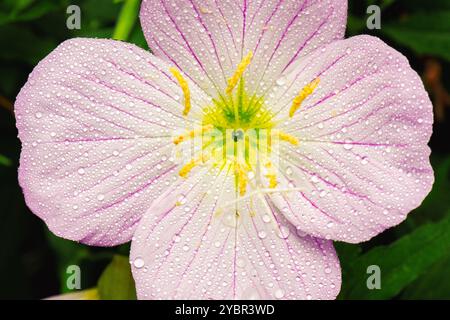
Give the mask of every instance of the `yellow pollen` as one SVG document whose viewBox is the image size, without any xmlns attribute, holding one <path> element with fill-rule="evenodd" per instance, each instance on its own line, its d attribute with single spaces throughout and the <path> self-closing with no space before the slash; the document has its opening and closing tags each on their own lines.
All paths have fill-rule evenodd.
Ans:
<svg viewBox="0 0 450 320">
<path fill-rule="evenodd" d="M 269 188 L 272 189 L 276 187 L 278 183 L 277 181 L 276 174 L 272 163 L 269 159 L 265 164 L 266 170 L 267 168 L 267 173 L 264 175 L 268 178 L 269 182 Z"/>
<path fill-rule="evenodd" d="M 173 143 L 176 145 L 180 144 L 182 142 L 186 141 L 186 140 L 194 138 L 195 136 L 202 135 L 207 132 L 213 129 L 213 125 L 206 125 L 201 127 L 200 127 L 190 131 L 184 134 L 180 135 L 175 138 L 174 137 Z"/>
<path fill-rule="evenodd" d="M 178 69 L 172 67 L 171 69 L 170 67 L 170 71 L 175 78 L 176 78 L 181 88 L 184 95 L 184 103 L 185 107 L 183 111 L 183 115 L 186 116 L 189 112 L 191 108 L 190 94 L 190 90 L 187 82 Z"/>
<path fill-rule="evenodd" d="M 292 105 L 289 112 L 289 117 L 293 117 L 295 113 L 300 107 L 303 101 L 310 95 L 311 95 L 318 85 L 321 79 L 317 78 L 310 83 L 304 87 L 294 99 L 292 103 Z"/>
<path fill-rule="evenodd" d="M 246 192 L 248 180 L 247 171 L 244 165 L 240 164 L 239 162 L 235 160 L 235 174 L 238 180 L 238 185 L 239 193 L 242 197 Z"/>
<path fill-rule="evenodd" d="M 231 78 L 228 79 L 228 85 L 226 89 L 226 95 L 230 95 L 245 71 L 247 67 L 250 63 L 253 56 L 253 54 L 251 50 L 242 60 L 239 64 L 234 74 Z"/>
<path fill-rule="evenodd" d="M 289 134 L 285 133 L 281 131 L 278 134 L 278 136 L 280 140 L 288 142 L 292 144 L 293 145 L 298 145 L 299 143 L 299 142 L 298 138 Z"/>
<path fill-rule="evenodd" d="M 184 178 L 186 178 L 190 171 L 196 166 L 202 163 L 204 163 L 208 161 L 210 156 L 203 154 L 198 157 L 194 159 L 191 159 L 188 163 L 183 166 L 179 172 L 179 175 Z"/>
</svg>

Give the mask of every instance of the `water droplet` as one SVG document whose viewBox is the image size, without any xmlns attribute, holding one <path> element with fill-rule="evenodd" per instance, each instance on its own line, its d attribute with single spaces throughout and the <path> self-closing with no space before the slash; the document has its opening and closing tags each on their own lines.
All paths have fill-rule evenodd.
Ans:
<svg viewBox="0 0 450 320">
<path fill-rule="evenodd" d="M 233 212 L 231 212 L 226 214 L 222 220 L 222 223 L 227 226 L 231 228 L 235 228 L 239 226 L 241 220 L 238 215 Z"/>
<path fill-rule="evenodd" d="M 286 84 L 286 79 L 283 77 L 280 78 L 276 80 L 276 84 L 279 86 L 282 86 Z"/>
<path fill-rule="evenodd" d="M 290 232 L 289 228 L 285 227 L 286 226 L 281 226 L 278 231 L 276 235 L 282 239 L 287 239 L 289 236 Z"/>
<path fill-rule="evenodd" d="M 307 236 L 307 233 L 302 230 L 298 227 L 295 229 L 297 229 L 296 232 L 299 237 L 303 237 Z"/>
<path fill-rule="evenodd" d="M 79 168 L 78 170 L 78 174 L 83 175 L 85 172 L 86 171 L 82 168 Z"/>
<path fill-rule="evenodd" d="M 280 289 L 279 289 L 275 291 L 275 294 L 274 294 L 277 299 L 280 299 L 284 297 L 284 291 Z"/>
<path fill-rule="evenodd" d="M 269 215 L 264 215 L 262 218 L 262 219 L 265 223 L 269 223 L 271 220 Z"/>
<path fill-rule="evenodd" d="M 293 173 L 293 171 L 291 167 L 287 167 L 289 168 L 286 168 L 286 175 L 291 176 Z"/>
<path fill-rule="evenodd" d="M 248 287 L 250 288 L 245 289 L 242 294 L 242 299 L 247 300 L 257 300 L 261 299 L 260 295 L 256 288 L 252 287 Z"/>
<path fill-rule="evenodd" d="M 258 232 L 258 236 L 261 240 L 262 239 L 266 238 L 267 235 L 265 231 L 262 231 Z"/>
<path fill-rule="evenodd" d="M 352 141 L 350 140 L 346 140 L 344 145 L 343 146 L 345 150 L 351 150 L 353 147 Z"/>
<path fill-rule="evenodd" d="M 38 112 L 35 114 L 35 117 L 39 119 L 42 118 L 42 113 Z"/>
<path fill-rule="evenodd" d="M 241 268 L 244 268 L 246 264 L 246 260 L 245 260 L 242 258 L 238 258 L 236 261 L 236 265 Z"/>
<path fill-rule="evenodd" d="M 97 195 L 97 200 L 101 201 L 106 197 L 102 194 L 98 194 L 100 195 Z"/>
<path fill-rule="evenodd" d="M 139 257 L 135 259 L 133 263 L 133 264 L 137 269 L 138 267 L 138 269 L 143 267 L 145 263 L 143 259 Z"/>
</svg>

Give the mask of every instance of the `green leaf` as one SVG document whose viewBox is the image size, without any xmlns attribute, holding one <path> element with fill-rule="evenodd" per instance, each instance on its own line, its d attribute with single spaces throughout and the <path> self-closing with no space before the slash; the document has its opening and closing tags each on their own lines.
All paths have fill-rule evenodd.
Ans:
<svg viewBox="0 0 450 320">
<path fill-rule="evenodd" d="M 0 154 L 0 165 L 7 166 L 8 166 L 8 167 L 12 165 L 12 161 L 8 158 Z"/>
<path fill-rule="evenodd" d="M 353 36 L 361 33 L 365 30 L 366 26 L 366 20 L 363 18 L 352 15 L 349 15 L 347 21 L 347 33 L 349 36 Z"/>
<path fill-rule="evenodd" d="M 48 230 L 47 232 L 47 238 L 50 246 L 57 255 L 57 267 L 59 276 L 60 284 L 60 288 L 61 292 L 67 292 L 71 291 L 66 287 L 66 281 L 69 275 L 67 274 L 66 270 L 69 265 L 81 265 L 82 261 L 88 257 L 89 251 L 85 245 L 69 240 L 64 239 L 56 236 Z"/>
<path fill-rule="evenodd" d="M 425 273 L 404 290 L 402 294 L 402 299 L 410 299 L 414 300 L 421 299 L 432 300 L 441 299 L 450 300 L 450 281 L 443 281 L 447 276 L 450 269 L 450 255 L 446 255 L 448 256 L 435 264 Z"/>
<path fill-rule="evenodd" d="M 388 299 L 397 296 L 407 285 L 411 283 L 427 270 L 435 263 L 447 255 L 450 249 L 450 212 L 446 218 L 437 223 L 424 225 L 388 246 L 379 246 L 365 253 L 354 259 L 345 271 L 349 276 L 343 283 L 341 297 L 347 299 Z M 366 285 L 366 281 L 369 276 L 366 272 L 368 265 L 378 265 L 381 270 L 381 289 L 369 290 Z"/>
<path fill-rule="evenodd" d="M 99 279 L 97 287 L 100 298 L 104 300 L 136 300 L 136 292 L 133 278 L 131 272 L 130 264 L 127 257 L 118 255 L 115 255 L 111 263 L 107 267 Z"/>
<path fill-rule="evenodd" d="M 446 0 L 434 0 L 430 1 L 418 0 L 397 0 L 396 2 L 409 11 L 420 12 L 430 12 L 438 10 L 445 10 L 450 9 L 450 1 Z"/>
<path fill-rule="evenodd" d="M 0 60 L 23 61 L 31 65 L 35 65 L 51 51 L 57 46 L 57 42 L 52 39 L 37 36 L 32 30 L 23 26 L 15 25 L 7 25 L 0 27 L 0 43 L 8 44 L 0 51 Z"/>
<path fill-rule="evenodd" d="M 441 220 L 450 209 L 450 202 L 448 198 L 450 187 L 450 157 L 440 158 L 435 156 L 431 158 L 434 171 L 435 179 L 432 190 L 431 191 L 420 206 L 411 213 L 407 220 L 407 227 L 411 228 L 415 228 L 427 222 L 437 221 Z"/>
<path fill-rule="evenodd" d="M 405 18 L 398 22 L 383 23 L 381 31 L 385 34 L 393 39 L 398 43 L 407 47 L 419 54 L 427 54 L 441 57 L 450 60 L 450 11 L 437 11 L 429 13 L 416 13 Z"/>
<path fill-rule="evenodd" d="M 51 0 L 13 0 L 15 1 L 7 0 L 8 1 L 2 0 L 4 1 L 0 7 L 1 11 L 0 18 L 0 25 L 14 22 L 34 20 L 43 16 L 50 12 L 54 11 L 59 8 L 62 8 L 64 3 L 60 0 L 59 1 Z"/>
<path fill-rule="evenodd" d="M 354 260 L 358 258 L 361 253 L 361 247 L 357 244 L 352 244 L 341 242 L 335 242 L 334 245 L 338 255 L 341 267 L 342 273 L 342 283 L 346 283 L 351 280 L 352 275 L 348 272 L 351 268 Z M 344 291 L 342 289 L 337 299 L 341 300 L 344 298 L 343 295 Z"/>
</svg>

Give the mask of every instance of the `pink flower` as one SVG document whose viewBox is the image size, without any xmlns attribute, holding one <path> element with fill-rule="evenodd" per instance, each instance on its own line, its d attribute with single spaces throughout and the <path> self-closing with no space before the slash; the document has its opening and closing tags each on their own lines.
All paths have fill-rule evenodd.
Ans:
<svg viewBox="0 0 450 320">
<path fill-rule="evenodd" d="M 432 186 L 433 177 L 427 144 L 432 130 L 432 106 L 419 77 L 410 67 L 406 58 L 377 38 L 363 35 L 343 40 L 348 2 L 344 0 L 226 0 L 143 0 L 140 17 L 144 33 L 155 55 L 124 42 L 96 39 L 74 39 L 64 42 L 36 67 L 18 96 L 15 109 L 22 149 L 19 177 L 28 206 L 59 236 L 91 245 L 112 246 L 132 240 L 130 259 L 139 299 L 185 298 L 189 299 L 256 298 L 273 299 L 334 299 L 339 291 L 341 279 L 339 262 L 331 240 L 355 243 L 367 240 L 404 220 L 409 212 L 419 205 Z M 220 141 L 213 132 L 226 134 L 226 142 Z M 247 140 L 250 132 L 256 132 L 256 141 Z M 236 151 L 236 145 L 244 146 L 242 154 Z"/>
</svg>

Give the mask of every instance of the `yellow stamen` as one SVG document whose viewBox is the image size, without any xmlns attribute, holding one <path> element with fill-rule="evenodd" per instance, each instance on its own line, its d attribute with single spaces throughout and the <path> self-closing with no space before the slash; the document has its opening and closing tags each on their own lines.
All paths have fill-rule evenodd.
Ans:
<svg viewBox="0 0 450 320">
<path fill-rule="evenodd" d="M 185 107 L 183 111 L 183 115 L 186 116 L 189 112 L 191 108 L 190 94 L 190 90 L 187 82 L 178 69 L 172 67 L 171 69 L 170 67 L 170 71 L 172 74 L 177 80 L 183 92 L 184 96 L 184 103 Z"/>
<path fill-rule="evenodd" d="M 186 140 L 194 138 L 195 136 L 202 135 L 207 132 L 213 129 L 213 125 L 206 125 L 201 127 L 200 127 L 190 131 L 184 134 L 180 135 L 175 138 L 174 137 L 173 143 L 176 145 L 180 144 L 182 142 L 186 141 Z"/>
<path fill-rule="evenodd" d="M 179 172 L 179 175 L 184 178 L 186 178 L 190 171 L 196 166 L 202 163 L 204 163 L 208 161 L 210 156 L 203 154 L 198 157 L 194 159 L 191 159 L 188 163 L 183 166 Z"/>
<path fill-rule="evenodd" d="M 237 161 L 235 161 L 235 176 L 236 174 L 238 181 L 238 185 L 239 193 L 242 197 L 246 192 L 248 180 L 247 171 L 244 165 L 241 164 Z"/>
<path fill-rule="evenodd" d="M 294 99 L 292 103 L 292 105 L 289 112 L 289 117 L 292 117 L 299 108 L 303 101 L 310 95 L 311 95 L 318 85 L 321 79 L 317 78 L 304 87 Z"/>
<path fill-rule="evenodd" d="M 279 131 L 278 134 L 278 136 L 280 140 L 288 142 L 292 144 L 293 145 L 298 145 L 299 143 L 299 142 L 298 138 L 289 134 L 285 133 L 281 131 Z"/>
<path fill-rule="evenodd" d="M 268 178 L 269 182 L 269 188 L 272 189 L 276 187 L 278 183 L 277 181 L 276 174 L 272 163 L 269 159 L 265 164 L 266 170 L 267 168 L 267 173 L 264 175 Z"/>
<path fill-rule="evenodd" d="M 228 79 L 228 85 L 226 89 L 226 95 L 230 95 L 245 71 L 247 67 L 250 63 L 253 56 L 253 53 L 250 51 L 242 60 L 239 64 L 234 74 L 231 78 Z"/>
</svg>

